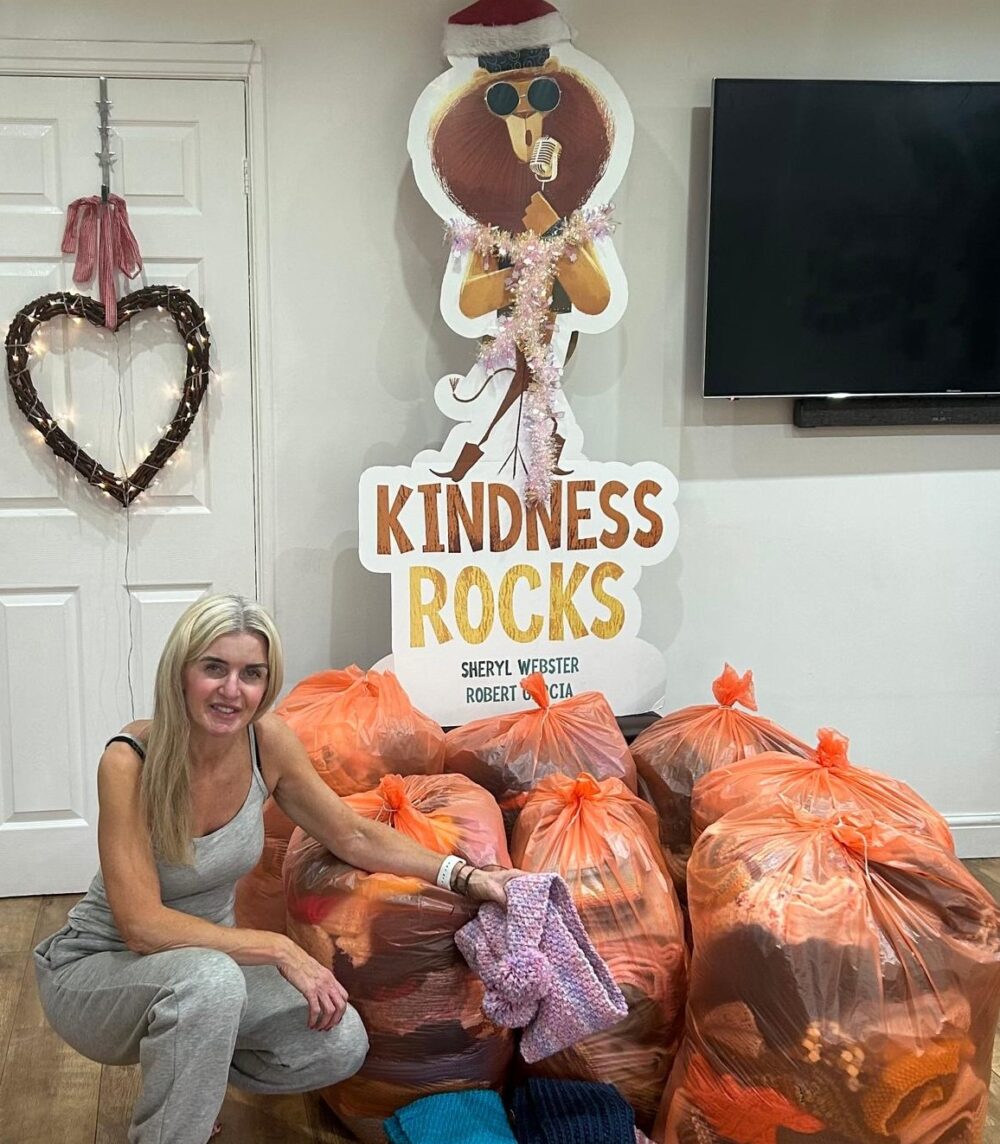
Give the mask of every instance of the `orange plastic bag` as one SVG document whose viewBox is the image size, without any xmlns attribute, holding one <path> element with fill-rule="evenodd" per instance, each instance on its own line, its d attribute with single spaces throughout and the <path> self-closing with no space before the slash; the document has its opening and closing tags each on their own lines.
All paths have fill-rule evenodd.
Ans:
<svg viewBox="0 0 1000 1144">
<path fill-rule="evenodd" d="M 338 860 L 324 847 L 296 829 L 284 865 L 289 935 L 336 974 L 362 1018 L 372 1047 L 358 1075 L 321 1091 L 330 1108 L 364 1141 L 384 1141 L 381 1121 L 412 1100 L 437 1092 L 503 1085 L 512 1052 L 512 1032 L 493 1025 L 480 1012 L 484 988 L 454 947 L 454 933 L 476 914 L 476 903 L 419 879 L 365 873 Z M 347 803 L 362 816 L 381 821 L 439 853 L 455 853 L 480 866 L 510 864 L 500 811 L 492 797 L 463 776 L 389 776 L 374 791 L 348 797 Z"/>
<path fill-rule="evenodd" d="M 266 930 L 284 934 L 286 930 L 286 908 L 282 877 L 282 868 L 290 838 L 296 826 L 272 798 L 268 797 L 263 806 L 264 845 L 261 857 L 256 866 L 237 882 L 234 909 L 236 925 L 242 928 Z"/>
<path fill-rule="evenodd" d="M 552 704 L 541 673 L 534 673 L 521 681 L 521 685 L 538 705 L 534 709 L 476 720 L 450 731 L 446 737 L 446 772 L 464 774 L 493 793 L 503 810 L 508 832 L 528 794 L 544 777 L 554 774 L 573 776 L 586 772 L 599 779 L 612 778 L 623 780 L 632 792 L 636 789 L 635 768 L 627 745 L 607 700 L 599 692 L 586 692 Z"/>
<path fill-rule="evenodd" d="M 320 672 L 298 683 L 276 710 L 303 743 L 317 772 L 336 793 L 343 796 L 371 789 L 388 773 L 413 774 L 441 773 L 444 760 L 444 733 L 439 725 L 414 707 L 393 673 L 363 672 L 356 665 L 345 669 Z M 294 825 L 271 798 L 264 807 L 265 845 L 260 863 L 238 883 L 235 906 L 236 923 L 243 927 L 285 932 L 285 904 L 281 881 L 281 867 Z"/>
<path fill-rule="evenodd" d="M 515 865 L 525 870 L 558 872 L 567 883 L 586 930 L 629 1003 L 629 1016 L 611 1029 L 588 1037 L 570 1048 L 524 1068 L 531 1075 L 613 1083 L 634 1108 L 640 1128 L 649 1130 L 681 1036 L 686 986 L 686 965 L 680 908 L 656 839 L 654 811 L 616 779 L 596 780 L 587 773 L 575 777 L 551 776 L 541 781 L 527 799 L 515 826 L 512 847 Z"/>
<path fill-rule="evenodd" d="M 649 798 L 658 811 L 660 836 L 671 875 L 682 902 L 685 896 L 685 871 L 691 844 L 691 801 L 693 785 L 701 776 L 717 768 L 766 751 L 781 751 L 793 754 L 808 754 L 809 747 L 778 725 L 757 715 L 752 672 L 748 671 L 741 676 L 727 663 L 721 675 L 712 683 L 716 704 L 691 706 L 666 715 L 646 729 L 633 741 L 631 749 L 645 796 Z M 736 703 L 748 709 L 749 713 L 737 710 Z"/>
<path fill-rule="evenodd" d="M 953 837 L 944 818 L 903 781 L 851 764 L 847 756 L 849 739 L 829 727 L 818 730 L 818 746 L 804 757 L 770 751 L 710 772 L 695 783 L 692 800 L 692 841 L 696 841 L 705 828 L 732 810 L 746 806 L 755 799 L 774 805 L 779 799 L 818 813 L 852 809 L 872 812 L 877 819 L 885 819 L 900 829 L 929 837 L 950 852 L 954 849 Z"/>
<path fill-rule="evenodd" d="M 654 1138 L 662 1144 L 784 1144 L 805 1140 L 833 1144 L 979 1144 L 987 1107 L 993 1043 L 1000 1003 L 1000 912 L 993 900 L 950 852 L 927 837 L 903 832 L 863 811 L 817 815 L 786 803 L 766 810 L 759 804 L 726 815 L 706 830 L 693 849 L 688 869 L 688 899 L 694 939 L 686 1039 L 658 1115 Z"/>
<path fill-rule="evenodd" d="M 444 762 L 444 733 L 440 725 L 415 708 L 393 672 L 364 672 L 355 666 L 345 670 L 320 672 L 300 682 L 275 710 L 301 740 L 317 771 L 337 794 L 345 796 L 373 789 L 385 774 L 441 774 Z"/>
</svg>

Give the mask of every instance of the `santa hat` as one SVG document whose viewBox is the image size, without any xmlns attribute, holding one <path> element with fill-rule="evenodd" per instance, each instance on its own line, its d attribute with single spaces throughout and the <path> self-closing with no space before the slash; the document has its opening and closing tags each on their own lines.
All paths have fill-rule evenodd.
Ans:
<svg viewBox="0 0 1000 1144">
<path fill-rule="evenodd" d="M 445 27 L 444 52 L 447 57 L 485 57 L 546 47 L 564 41 L 572 41 L 576 33 L 554 6 L 543 0 L 478 0 L 452 16 Z"/>
</svg>

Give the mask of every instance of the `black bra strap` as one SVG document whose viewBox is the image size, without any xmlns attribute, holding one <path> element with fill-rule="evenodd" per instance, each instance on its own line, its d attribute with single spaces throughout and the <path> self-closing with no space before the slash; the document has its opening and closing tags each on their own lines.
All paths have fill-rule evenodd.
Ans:
<svg viewBox="0 0 1000 1144">
<path fill-rule="evenodd" d="M 121 733 L 110 738 L 107 742 L 106 746 L 114 742 L 123 742 L 132 747 L 144 762 L 146 754 L 145 747 L 141 741 L 135 737 L 126 733 Z M 262 775 L 258 743 L 252 723 L 248 727 L 253 764 Z"/>
<path fill-rule="evenodd" d="M 261 766 L 258 741 L 253 723 L 248 723 L 248 730 L 250 741 L 251 752 L 253 763 L 262 779 L 263 775 Z"/>
<path fill-rule="evenodd" d="M 110 738 L 107 742 L 106 747 L 114 742 L 123 742 L 131 746 L 134 751 L 139 755 L 140 759 L 144 761 L 146 756 L 146 750 L 144 745 L 140 740 L 133 736 L 126 733 L 121 733 Z"/>
</svg>

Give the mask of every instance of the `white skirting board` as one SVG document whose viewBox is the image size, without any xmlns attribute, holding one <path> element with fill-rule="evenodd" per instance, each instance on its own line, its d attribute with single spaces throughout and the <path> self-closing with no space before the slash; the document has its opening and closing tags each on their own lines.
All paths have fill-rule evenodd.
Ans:
<svg viewBox="0 0 1000 1144">
<path fill-rule="evenodd" d="M 1000 856 L 1000 812 L 980 814 L 957 814 L 945 816 L 954 837 L 958 856 L 962 858 L 980 858 Z"/>
</svg>

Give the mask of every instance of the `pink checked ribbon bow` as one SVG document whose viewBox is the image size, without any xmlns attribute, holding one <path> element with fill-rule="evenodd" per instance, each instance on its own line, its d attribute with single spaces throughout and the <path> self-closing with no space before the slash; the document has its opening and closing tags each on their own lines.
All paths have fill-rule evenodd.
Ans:
<svg viewBox="0 0 1000 1144">
<path fill-rule="evenodd" d="M 136 277 L 143 265 L 138 245 L 130 226 L 126 204 L 122 197 L 110 194 L 106 203 L 98 196 L 83 197 L 73 201 L 68 207 L 67 220 L 61 247 L 64 253 L 76 253 L 73 281 L 80 284 L 89 282 L 93 278 L 96 264 L 100 299 L 105 308 L 105 326 L 113 330 L 117 328 L 117 297 L 116 270 L 130 280 Z"/>
</svg>

